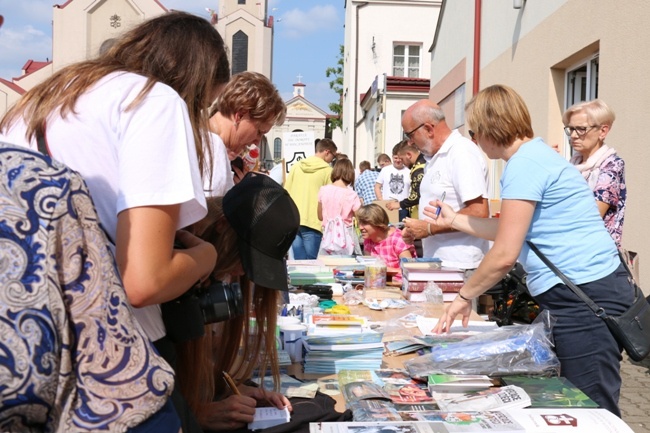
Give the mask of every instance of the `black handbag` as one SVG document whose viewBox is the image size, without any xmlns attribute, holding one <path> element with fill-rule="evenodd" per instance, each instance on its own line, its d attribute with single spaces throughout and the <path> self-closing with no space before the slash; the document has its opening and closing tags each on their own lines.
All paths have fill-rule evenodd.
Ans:
<svg viewBox="0 0 650 433">
<path fill-rule="evenodd" d="M 527 241 L 528 245 L 547 266 L 562 280 L 564 284 L 586 303 L 596 316 L 604 320 L 611 333 L 617 341 L 624 349 L 630 358 L 635 361 L 640 361 L 647 357 L 650 352 L 650 299 L 644 297 L 642 292 L 634 280 L 627 264 L 621 256 L 621 260 L 627 271 L 630 279 L 635 289 L 635 299 L 629 309 L 619 316 L 608 315 L 603 308 L 599 307 L 579 288 L 573 283 L 556 267 L 546 257 L 532 242 Z"/>
</svg>

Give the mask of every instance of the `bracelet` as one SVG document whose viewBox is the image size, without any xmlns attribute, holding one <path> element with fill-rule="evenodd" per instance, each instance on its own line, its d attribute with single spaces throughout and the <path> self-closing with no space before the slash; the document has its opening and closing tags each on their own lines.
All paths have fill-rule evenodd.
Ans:
<svg viewBox="0 0 650 433">
<path fill-rule="evenodd" d="M 463 296 L 460 292 L 461 291 L 457 292 L 458 296 L 459 297 L 463 300 L 467 302 L 471 302 L 472 300 L 471 298 L 467 298 Z"/>
<path fill-rule="evenodd" d="M 429 223 L 427 223 L 427 231 L 429 236 L 431 236 L 434 234 L 431 231 L 431 224 Z"/>
<path fill-rule="evenodd" d="M 451 223 L 450 224 L 450 228 L 454 229 L 453 228 L 453 224 L 455 220 L 456 216 L 457 218 L 458 213 L 456 213 L 452 219 Z"/>
</svg>

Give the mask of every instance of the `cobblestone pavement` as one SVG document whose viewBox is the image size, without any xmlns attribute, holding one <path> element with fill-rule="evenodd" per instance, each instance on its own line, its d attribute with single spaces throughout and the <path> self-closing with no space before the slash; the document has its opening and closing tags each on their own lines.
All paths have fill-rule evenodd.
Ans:
<svg viewBox="0 0 650 433">
<path fill-rule="evenodd" d="M 631 361 L 624 353 L 621 367 L 622 385 L 619 406 L 621 410 L 623 419 L 635 433 L 650 433 L 650 357 L 640 362 Z"/>
</svg>

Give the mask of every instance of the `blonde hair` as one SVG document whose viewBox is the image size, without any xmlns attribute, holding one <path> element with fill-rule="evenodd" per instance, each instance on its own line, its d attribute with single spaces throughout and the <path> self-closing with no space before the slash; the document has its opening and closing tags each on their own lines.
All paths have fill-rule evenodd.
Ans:
<svg viewBox="0 0 650 433">
<path fill-rule="evenodd" d="M 566 127 L 569 123 L 571 118 L 575 113 L 584 112 L 591 123 L 599 126 L 606 125 L 611 127 L 615 119 L 615 113 L 603 100 L 599 99 L 594 99 L 596 100 L 581 102 L 573 105 L 566 110 L 561 119 Z"/>
<path fill-rule="evenodd" d="M 502 85 L 493 85 L 482 90 L 472 98 L 466 107 L 467 113 L 467 121 L 471 129 L 478 138 L 486 138 L 498 145 L 506 147 L 510 145 L 517 139 L 532 138 L 533 134 L 530 115 L 525 103 L 519 94 L 509 87 Z"/>
<path fill-rule="evenodd" d="M 360 224 L 366 224 L 371 225 L 386 232 L 389 228 L 389 218 L 387 212 L 380 205 L 374 204 L 370 204 L 359 207 L 355 215 Z"/>
</svg>

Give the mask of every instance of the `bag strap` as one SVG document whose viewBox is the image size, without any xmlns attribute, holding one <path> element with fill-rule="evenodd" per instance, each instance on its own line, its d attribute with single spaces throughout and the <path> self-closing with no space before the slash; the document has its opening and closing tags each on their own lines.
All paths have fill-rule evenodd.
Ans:
<svg viewBox="0 0 650 433">
<path fill-rule="evenodd" d="M 531 241 L 525 241 L 528 245 L 543 262 L 559 277 L 566 286 L 570 289 L 594 312 L 597 317 L 604 319 L 607 317 L 605 310 L 596 304 L 578 287 L 572 282 L 554 265 L 548 259 Z"/>
<path fill-rule="evenodd" d="M 618 253 L 619 257 L 627 272 L 631 281 L 633 282 L 636 287 L 637 285 L 637 284 L 631 271 L 627 263 L 627 261 L 619 248 Z"/>
</svg>

